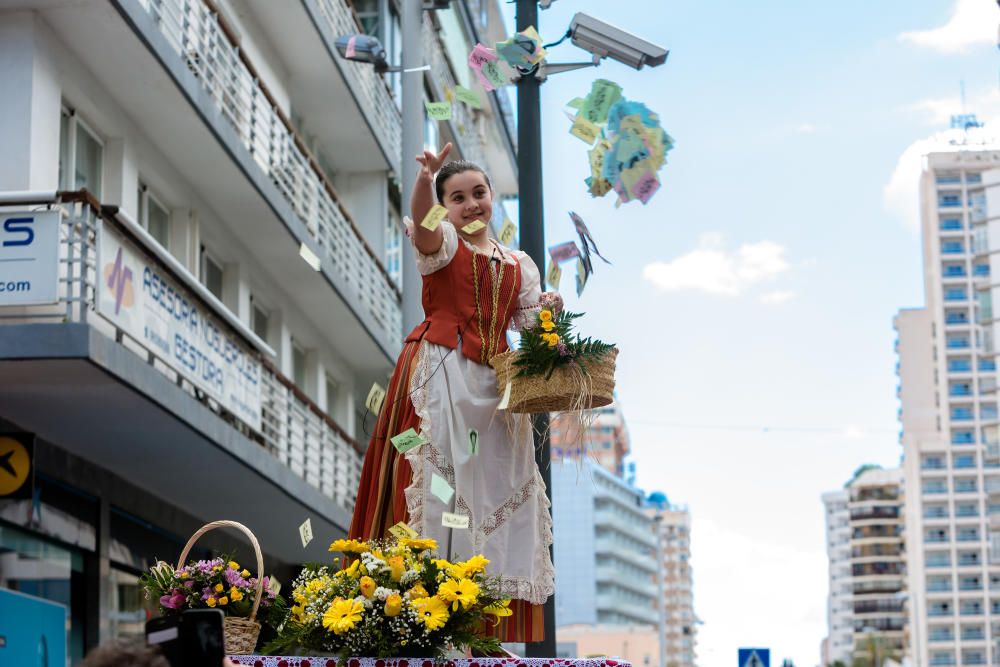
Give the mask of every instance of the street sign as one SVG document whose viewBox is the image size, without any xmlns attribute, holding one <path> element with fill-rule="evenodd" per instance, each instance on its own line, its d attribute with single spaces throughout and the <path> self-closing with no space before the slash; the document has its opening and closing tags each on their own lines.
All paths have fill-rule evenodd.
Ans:
<svg viewBox="0 0 1000 667">
<path fill-rule="evenodd" d="M 770 667 L 770 650 L 766 648 L 740 648 L 738 651 L 738 667 Z"/>
<path fill-rule="evenodd" d="M 33 465 L 33 452 L 34 436 L 26 433 L 12 433 L 8 434 L 0 434 L 0 498 L 7 500 L 32 498 L 34 482 Z"/>
</svg>

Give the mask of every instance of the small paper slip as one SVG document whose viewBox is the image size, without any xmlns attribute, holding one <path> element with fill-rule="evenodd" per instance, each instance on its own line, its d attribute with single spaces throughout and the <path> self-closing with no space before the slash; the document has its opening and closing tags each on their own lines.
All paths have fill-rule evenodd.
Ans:
<svg viewBox="0 0 1000 667">
<path fill-rule="evenodd" d="M 431 231 L 436 230 L 444 219 L 447 217 L 448 213 L 446 208 L 436 203 L 425 216 L 420 226 Z"/>
<path fill-rule="evenodd" d="M 599 134 L 599 130 L 598 126 L 586 119 L 580 113 L 575 119 L 569 132 L 589 145 L 593 145 Z"/>
<path fill-rule="evenodd" d="M 450 102 L 425 102 L 425 108 L 430 119 L 439 121 L 450 120 L 452 116 L 452 108 Z"/>
<path fill-rule="evenodd" d="M 635 184 L 632 189 L 633 196 L 640 200 L 645 206 L 660 187 L 660 183 L 654 172 L 650 171 L 646 171 Z"/>
<path fill-rule="evenodd" d="M 277 596 L 281 589 L 281 584 L 273 575 L 269 576 L 267 589 L 271 592 L 276 596 Z"/>
<path fill-rule="evenodd" d="M 454 92 L 454 96 L 457 100 L 470 107 L 478 109 L 481 108 L 481 104 L 479 96 L 475 91 L 460 85 L 456 85 Z"/>
<path fill-rule="evenodd" d="M 421 435 L 415 432 L 414 428 L 411 428 L 391 438 L 390 441 L 399 453 L 404 453 L 414 448 L 426 443 L 426 439 Z"/>
<path fill-rule="evenodd" d="M 418 537 L 418 533 L 410 527 L 404 522 L 399 522 L 388 529 L 388 532 L 399 539 L 407 538 L 414 539 Z"/>
<path fill-rule="evenodd" d="M 551 262 L 546 278 L 547 284 L 554 290 L 558 291 L 558 289 L 562 273 L 561 269 L 557 262 Z"/>
<path fill-rule="evenodd" d="M 471 455 L 477 455 L 479 450 L 479 432 L 473 428 L 469 430 L 469 451 Z"/>
<path fill-rule="evenodd" d="M 499 240 L 502 245 L 509 247 L 514 240 L 517 228 L 515 224 L 510 219 L 505 218 L 499 234 Z"/>
<path fill-rule="evenodd" d="M 299 530 L 303 548 L 304 548 L 313 540 L 313 535 L 311 525 L 311 518 L 307 518 L 304 523 L 300 525 Z"/>
<path fill-rule="evenodd" d="M 438 498 L 444 503 L 448 504 L 455 492 L 445 479 L 434 473 L 432 473 L 431 482 L 431 493 Z"/>
<path fill-rule="evenodd" d="M 549 248 L 549 253 L 552 260 L 557 263 L 561 263 L 575 257 L 579 257 L 580 253 L 576 243 L 572 241 L 568 241 Z"/>
<path fill-rule="evenodd" d="M 512 382 L 507 382 L 505 387 L 503 396 L 500 401 L 497 408 L 499 410 L 504 410 L 508 408 L 511 394 L 512 386 Z"/>
<path fill-rule="evenodd" d="M 466 234 L 473 234 L 486 227 L 486 224 L 480 220 L 476 220 L 461 228 L 461 231 Z"/>
<path fill-rule="evenodd" d="M 484 71 L 484 67 L 488 64 L 493 64 L 494 66 L 491 71 L 495 68 L 495 63 L 497 56 L 492 50 L 478 42 L 468 56 L 468 63 L 470 67 L 475 73 L 478 79 L 485 90 L 490 91 L 496 89 Z"/>
<path fill-rule="evenodd" d="M 386 394 L 385 389 L 381 387 L 378 383 L 374 383 L 369 393 L 365 403 L 366 407 L 371 413 L 377 417 L 381 408 Z"/>
<path fill-rule="evenodd" d="M 576 109 L 578 110 L 582 108 L 584 104 L 584 99 L 579 97 L 575 97 L 566 104 L 570 108 Z"/>
<path fill-rule="evenodd" d="M 469 525 L 469 517 L 464 515 L 460 515 L 446 512 L 442 514 L 442 526 L 449 528 L 460 529 L 468 529 Z"/>
<path fill-rule="evenodd" d="M 494 88 L 504 87 L 509 82 L 507 77 L 502 72 L 497 61 L 487 61 L 482 67 L 482 74 Z"/>
</svg>

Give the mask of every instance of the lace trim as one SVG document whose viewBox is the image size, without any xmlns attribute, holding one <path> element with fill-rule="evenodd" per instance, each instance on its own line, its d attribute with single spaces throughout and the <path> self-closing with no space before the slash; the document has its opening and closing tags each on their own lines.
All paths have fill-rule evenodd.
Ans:
<svg viewBox="0 0 1000 667">
<path fill-rule="evenodd" d="M 424 494 L 423 474 L 425 451 L 431 449 L 433 435 L 427 400 L 428 393 L 427 386 L 430 376 L 430 364 L 425 343 L 421 343 L 417 353 L 419 355 L 410 383 L 410 398 L 419 420 L 420 433 L 428 440 L 427 444 L 410 450 L 404 454 L 412 470 L 411 483 L 404 491 L 410 527 L 421 535 L 425 533 L 423 518 Z"/>
</svg>

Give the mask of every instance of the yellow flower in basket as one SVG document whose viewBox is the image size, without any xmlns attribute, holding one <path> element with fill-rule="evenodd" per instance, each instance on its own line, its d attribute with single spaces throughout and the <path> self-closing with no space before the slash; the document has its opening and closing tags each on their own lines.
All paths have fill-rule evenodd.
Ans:
<svg viewBox="0 0 1000 667">
<path fill-rule="evenodd" d="M 500 600 L 483 608 L 483 612 L 489 615 L 496 617 L 498 623 L 500 618 L 512 616 L 513 612 L 509 607 L 511 600 L 508 599 L 504 600 Z"/>
<path fill-rule="evenodd" d="M 359 582 L 360 591 L 365 597 L 371 599 L 376 588 L 376 583 L 370 576 L 362 576 Z"/>
<path fill-rule="evenodd" d="M 390 576 L 393 582 L 399 582 L 406 569 L 404 559 L 402 556 L 393 556 L 388 559 L 388 563 L 390 570 Z"/>
<path fill-rule="evenodd" d="M 438 597 L 448 602 L 452 602 L 452 611 L 457 611 L 460 604 L 463 609 L 467 609 L 476 602 L 479 592 L 479 586 L 470 579 L 462 578 L 464 579 L 446 581 L 441 584 L 438 590 Z"/>
<path fill-rule="evenodd" d="M 485 571 L 486 566 L 491 562 L 481 554 L 472 557 L 465 562 L 465 566 L 466 576 L 479 573 Z"/>
<path fill-rule="evenodd" d="M 417 613 L 417 620 L 424 625 L 426 629 L 432 631 L 441 628 L 446 624 L 449 617 L 447 605 L 440 599 L 436 597 L 425 597 L 411 602 L 412 607 Z"/>
<path fill-rule="evenodd" d="M 345 553 L 365 553 L 370 550 L 367 544 L 358 540 L 350 539 L 338 539 L 331 543 L 327 551 L 337 551 Z"/>
<path fill-rule="evenodd" d="M 551 311 L 546 309 L 540 310 L 539 317 L 540 321 L 544 323 L 547 322 L 551 322 L 553 316 Z"/>
<path fill-rule="evenodd" d="M 393 617 L 397 616 L 401 612 L 402 604 L 402 598 L 398 593 L 394 593 L 387 596 L 385 601 L 384 612 L 386 616 Z"/>
<path fill-rule="evenodd" d="M 243 599 L 243 594 L 239 589 L 234 586 L 232 586 L 229 593 L 229 596 L 233 602 L 237 602 Z"/>
<path fill-rule="evenodd" d="M 418 583 L 408 590 L 412 601 L 413 600 L 428 597 L 429 594 L 421 583 Z"/>
<path fill-rule="evenodd" d="M 542 321 L 541 327 L 544 331 L 549 332 L 555 328 L 555 324 L 551 321 Z"/>
<path fill-rule="evenodd" d="M 434 539 L 426 538 L 403 538 L 398 541 L 398 545 L 417 551 L 432 550 L 436 550 L 438 546 L 436 541 Z"/>
<path fill-rule="evenodd" d="M 364 607 L 361 602 L 336 598 L 324 614 L 322 622 L 324 628 L 339 635 L 351 630 L 362 617 Z"/>
</svg>

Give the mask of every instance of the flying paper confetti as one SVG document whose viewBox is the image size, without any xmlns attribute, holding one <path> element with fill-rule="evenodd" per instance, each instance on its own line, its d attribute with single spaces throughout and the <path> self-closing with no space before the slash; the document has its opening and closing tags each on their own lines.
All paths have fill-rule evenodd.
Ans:
<svg viewBox="0 0 1000 667">
<path fill-rule="evenodd" d="M 546 52 L 542 45 L 542 40 L 533 26 L 512 36 L 507 40 L 496 43 L 496 53 L 500 58 L 513 67 L 529 68 L 534 66 L 545 57 Z"/>
<path fill-rule="evenodd" d="M 477 43 L 469 55 L 468 60 L 469 67 L 473 70 L 484 89 L 488 91 L 495 90 L 499 85 L 503 85 L 506 82 L 495 83 L 498 79 L 498 75 L 497 62 L 498 58 L 495 52 L 481 43 Z"/>
</svg>

